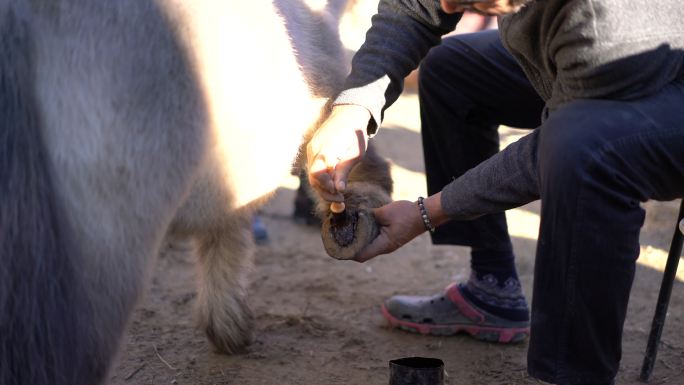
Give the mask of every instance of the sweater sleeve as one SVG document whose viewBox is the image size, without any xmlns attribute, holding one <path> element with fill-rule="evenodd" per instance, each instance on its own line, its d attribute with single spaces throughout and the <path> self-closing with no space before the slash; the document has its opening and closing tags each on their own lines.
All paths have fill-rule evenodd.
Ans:
<svg viewBox="0 0 684 385">
<path fill-rule="evenodd" d="M 403 88 L 403 80 L 413 69 L 417 68 L 420 62 L 431 48 L 441 42 L 441 36 L 452 31 L 463 14 L 447 14 L 442 11 L 438 0 L 380 0 L 378 8 L 378 12 L 372 19 L 372 24 L 366 35 L 365 41 L 352 60 L 352 70 L 345 83 L 342 91 L 334 101 L 333 105 L 344 104 L 358 104 L 368 109 L 372 116 L 368 126 L 368 134 L 373 136 L 382 120 L 384 110 L 397 100 Z"/>
<path fill-rule="evenodd" d="M 444 210 L 451 219 L 460 220 L 473 219 L 482 215 L 498 212 L 523 205 L 532 201 L 539 199 L 539 187 L 537 161 L 538 128 L 532 132 L 467 172 L 449 184 L 442 190 L 441 203 Z"/>
</svg>

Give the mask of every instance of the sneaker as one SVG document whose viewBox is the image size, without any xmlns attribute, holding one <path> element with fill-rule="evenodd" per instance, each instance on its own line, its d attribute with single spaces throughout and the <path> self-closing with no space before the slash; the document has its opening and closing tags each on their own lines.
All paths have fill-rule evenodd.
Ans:
<svg viewBox="0 0 684 385">
<path fill-rule="evenodd" d="M 447 287 L 444 293 L 432 296 L 393 296 L 384 303 L 381 309 L 384 316 L 393 327 L 415 333 L 446 336 L 461 333 L 467 333 L 479 340 L 491 342 L 506 343 L 522 342 L 529 334 L 529 321 L 513 321 L 493 315 L 477 307 L 466 299 L 462 294 L 458 285 L 454 283 Z"/>
</svg>

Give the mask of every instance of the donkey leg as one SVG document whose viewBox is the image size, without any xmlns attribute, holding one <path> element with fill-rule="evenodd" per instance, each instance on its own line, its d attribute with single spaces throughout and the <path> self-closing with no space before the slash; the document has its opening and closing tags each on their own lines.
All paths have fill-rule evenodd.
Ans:
<svg viewBox="0 0 684 385">
<path fill-rule="evenodd" d="M 218 351 L 230 354 L 238 352 L 253 341 L 253 314 L 247 302 L 247 275 L 252 267 L 254 248 L 250 225 L 249 216 L 232 213 L 222 225 L 204 233 L 199 238 L 199 281 L 198 310 L 200 327 L 205 331 L 209 339 Z"/>
</svg>

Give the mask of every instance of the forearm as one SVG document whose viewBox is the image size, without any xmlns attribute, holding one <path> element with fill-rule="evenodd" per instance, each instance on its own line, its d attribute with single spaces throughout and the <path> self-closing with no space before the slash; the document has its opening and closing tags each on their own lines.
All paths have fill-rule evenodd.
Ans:
<svg viewBox="0 0 684 385">
<path fill-rule="evenodd" d="M 384 110 L 396 100 L 402 91 L 404 78 L 417 67 L 430 48 L 440 43 L 441 36 L 453 30 L 461 15 L 449 15 L 441 11 L 438 0 L 381 0 L 378 7 L 378 13 L 372 18 L 372 25 L 367 34 L 365 42 L 356 54 L 352 62 L 352 70 L 344 86 L 344 90 L 333 104 L 357 104 L 365 107 L 371 112 L 372 118 L 369 125 L 369 133 L 373 134 L 382 120 Z"/>
<path fill-rule="evenodd" d="M 445 187 L 442 191 L 440 198 L 441 209 L 446 216 L 452 219 L 463 220 L 472 219 L 487 214 L 499 212 L 526 204 L 539 198 L 539 185 L 537 167 L 537 153 L 538 131 L 537 129 L 464 174 Z"/>
</svg>

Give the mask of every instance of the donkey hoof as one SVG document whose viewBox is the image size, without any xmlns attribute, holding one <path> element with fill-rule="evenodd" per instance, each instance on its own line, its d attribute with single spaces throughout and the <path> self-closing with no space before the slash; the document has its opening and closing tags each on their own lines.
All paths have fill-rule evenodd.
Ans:
<svg viewBox="0 0 684 385">
<path fill-rule="evenodd" d="M 243 299 L 236 301 L 237 306 L 229 307 L 222 307 L 218 306 L 209 311 L 201 313 L 200 326 L 205 332 L 209 340 L 217 352 L 227 354 L 234 354 L 244 352 L 254 339 L 254 317 L 252 312 Z M 229 300 L 228 303 L 236 303 Z"/>
<path fill-rule="evenodd" d="M 230 355 L 245 352 L 250 344 L 251 345 L 254 339 L 254 333 L 251 327 L 240 330 L 219 330 L 210 326 L 205 329 L 206 335 L 213 346 L 216 352 Z"/>
<path fill-rule="evenodd" d="M 370 211 L 362 210 L 352 210 L 348 209 L 343 212 L 338 214 L 330 214 L 322 224 L 321 233 L 324 247 L 328 255 L 336 259 L 343 260 L 347 260 L 352 259 L 376 237 L 379 232 L 378 227 L 373 215 Z"/>
</svg>

